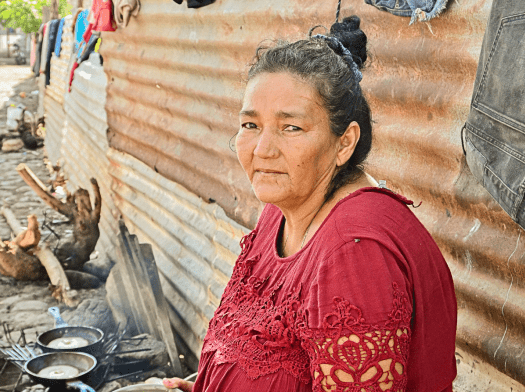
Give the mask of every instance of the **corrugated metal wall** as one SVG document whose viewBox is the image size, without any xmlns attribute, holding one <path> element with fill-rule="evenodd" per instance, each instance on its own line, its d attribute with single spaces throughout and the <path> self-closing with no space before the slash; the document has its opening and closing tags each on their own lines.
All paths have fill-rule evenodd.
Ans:
<svg viewBox="0 0 525 392">
<path fill-rule="evenodd" d="M 100 60 L 100 54 L 92 53 L 87 61 L 82 62 L 75 72 L 71 90 L 65 101 L 66 122 L 60 152 L 65 161 L 64 171 L 68 180 L 68 191 L 73 192 L 79 187 L 90 190 L 92 203 L 94 200 L 90 178 L 95 177 L 99 185 L 102 199 L 101 219 L 99 225 L 101 234 L 96 247 L 102 257 L 109 257 L 115 261 L 115 249 L 117 242 L 118 224 L 117 220 L 119 214 L 113 202 L 111 191 L 111 178 L 108 172 L 109 161 L 106 155 L 109 148 L 107 140 L 107 118 L 105 110 L 107 78 Z"/>
<path fill-rule="evenodd" d="M 466 390 L 480 390 L 470 385 L 485 373 L 475 362 L 489 364 L 521 383 L 525 383 L 524 341 L 525 337 L 524 265 L 525 247 L 520 228 L 511 220 L 472 177 L 464 159 L 461 146 L 460 130 L 467 116 L 483 35 L 492 0 L 471 0 L 458 3 L 451 2 L 449 11 L 431 22 L 431 30 L 423 23 L 408 29 L 404 19 L 387 16 L 363 6 L 361 14 L 372 46 L 373 61 L 365 77 L 364 85 L 371 102 L 375 123 L 375 149 L 370 159 L 369 171 L 378 179 L 384 179 L 393 188 L 424 204 L 415 211 L 441 248 L 453 274 L 459 306 L 457 340 L 458 351 L 467 354 L 458 356 L 459 362 L 475 357 L 470 362 L 475 370 L 470 379 L 463 372 L 457 380 L 458 387 L 467 385 Z M 510 390 L 511 382 L 502 377 L 500 382 Z"/>
<path fill-rule="evenodd" d="M 121 213 L 130 232 L 137 235 L 140 241 L 152 245 L 156 262 L 160 273 L 162 288 L 170 306 L 170 319 L 178 334 L 194 354 L 198 354 L 210 320 L 219 302 L 224 287 L 231 273 L 238 250 L 239 238 L 248 231 L 227 217 L 222 208 L 215 204 L 209 204 L 183 187 L 167 179 L 137 159 L 126 153 L 111 148 L 107 154 L 110 161 L 109 172 L 113 180 L 112 189 L 115 203 Z"/>
<path fill-rule="evenodd" d="M 184 295 L 190 303 L 178 310 L 178 317 L 192 326 L 192 336 L 185 336 L 193 350 L 197 348 L 208 318 L 220 290 L 210 297 L 208 310 L 198 314 L 198 320 L 184 318 L 206 304 L 205 292 L 210 279 L 216 279 L 208 258 L 203 264 L 199 258 L 170 257 L 169 253 L 192 252 L 193 237 L 187 237 L 186 230 L 201 230 L 198 225 L 186 229 L 190 217 L 177 218 L 176 212 L 167 210 L 171 204 L 169 190 L 161 206 L 147 194 L 159 192 L 160 175 L 153 183 L 149 178 L 155 171 L 206 200 L 214 199 L 232 218 L 245 225 L 253 226 L 260 208 L 229 146 L 229 140 L 235 134 L 242 87 L 240 75 L 258 43 L 266 38 L 297 38 L 305 34 L 312 25 L 333 23 L 337 1 L 325 2 L 310 0 L 282 2 L 275 0 L 240 2 L 232 0 L 219 0 L 212 5 L 196 10 L 180 6 L 168 0 L 144 0 L 140 14 L 126 29 L 104 34 L 101 51 L 109 81 L 107 104 L 110 146 L 138 159 L 150 168 L 149 174 L 137 174 L 111 150 L 113 189 L 118 196 L 118 206 L 144 239 L 155 243 L 168 299 L 176 305 Z M 358 14 L 370 41 L 371 65 L 367 70 L 362 84 L 370 99 L 375 121 L 375 146 L 367 169 L 378 179 L 387 179 L 388 186 L 423 204 L 416 212 L 439 244 L 453 273 L 459 302 L 458 357 L 463 373 L 456 384 L 456 390 L 468 390 L 485 372 L 476 363 L 482 362 L 499 375 L 490 388 L 508 390 L 513 381 L 504 375 L 525 384 L 525 362 L 522 358 L 525 350 L 524 241 L 518 228 L 470 175 L 461 151 L 460 128 L 466 118 L 482 39 L 491 4 L 490 0 L 451 1 L 447 11 L 429 24 L 408 25 L 408 19 L 396 17 L 364 4 L 362 0 L 343 1 L 342 15 Z M 222 285 L 227 271 L 222 271 L 217 283 Z M 180 268 L 188 270 L 186 275 L 178 275 Z"/>
<path fill-rule="evenodd" d="M 44 103 L 44 107 L 46 115 L 46 130 L 45 145 L 48 156 L 51 161 L 54 165 L 61 156 L 60 151 L 65 122 L 64 100 L 68 87 L 69 78 L 67 74 L 68 65 L 73 51 L 73 34 L 72 29 L 73 17 L 68 17 L 65 21 L 63 29 L 60 57 L 52 53 L 51 64 L 51 71 L 50 84 L 45 88 Z"/>
</svg>

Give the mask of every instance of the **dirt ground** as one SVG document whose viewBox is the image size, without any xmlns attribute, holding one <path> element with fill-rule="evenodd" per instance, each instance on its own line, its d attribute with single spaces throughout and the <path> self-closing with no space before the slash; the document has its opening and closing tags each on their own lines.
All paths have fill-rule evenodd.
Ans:
<svg viewBox="0 0 525 392">
<path fill-rule="evenodd" d="M 84 313 L 88 308 L 93 316 L 105 314 L 110 310 L 106 306 L 104 285 L 97 289 L 78 289 L 79 307 L 69 308 L 51 297 L 50 284 L 48 280 L 33 282 L 24 282 L 0 275 L 0 347 L 8 347 L 12 341 L 18 341 L 23 330 L 27 341 L 34 342 L 39 334 L 54 327 L 54 319 L 48 312 L 48 307 L 57 306 L 61 311 L 65 321 L 78 319 L 77 310 Z M 72 233 L 72 226 L 66 222 L 66 218 L 48 207 L 24 182 L 16 170 L 17 164 L 26 163 L 47 186 L 49 179 L 49 172 L 44 163 L 45 147 L 34 151 L 24 148 L 16 152 L 0 152 L 0 206 L 6 206 L 12 210 L 23 227 L 27 224 L 27 215 L 36 214 L 41 228 L 42 238 L 52 248 Z M 31 112 L 36 113 L 38 102 L 38 95 L 31 93 L 37 90 L 37 81 L 33 76 L 29 67 L 4 64 L 0 60 L 0 134 L 5 133 L 7 113 L 7 107 L 11 104 L 23 103 Z M 8 240 L 12 238 L 11 228 L 0 213 L 0 240 Z M 0 377 L 0 391 L 7 382 Z M 93 325 L 98 322 L 95 318 Z"/>
</svg>

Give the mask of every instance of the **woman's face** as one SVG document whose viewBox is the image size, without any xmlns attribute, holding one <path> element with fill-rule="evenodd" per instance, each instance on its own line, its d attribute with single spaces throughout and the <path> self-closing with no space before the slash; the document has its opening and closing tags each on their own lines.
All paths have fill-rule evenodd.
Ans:
<svg viewBox="0 0 525 392">
<path fill-rule="evenodd" d="M 240 130 L 236 140 L 238 158 L 251 183 L 258 200 L 286 208 L 292 208 L 300 205 L 314 195 L 325 194 L 336 167 L 339 138 L 332 134 L 329 127 L 329 117 L 315 88 L 295 75 L 284 73 L 262 73 L 252 78 L 247 85 L 240 114 Z"/>
</svg>

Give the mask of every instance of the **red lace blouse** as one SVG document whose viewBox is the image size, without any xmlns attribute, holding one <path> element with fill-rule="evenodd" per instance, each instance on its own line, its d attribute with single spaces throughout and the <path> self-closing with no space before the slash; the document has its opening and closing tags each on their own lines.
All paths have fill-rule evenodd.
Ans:
<svg viewBox="0 0 525 392">
<path fill-rule="evenodd" d="M 255 229 L 241 240 L 242 251 L 205 337 L 197 379 L 192 392 L 283 391 L 407 391 L 430 392 L 452 391 L 451 385 L 456 373 L 455 357 L 456 302 L 451 274 L 437 246 L 427 231 L 408 207 L 412 202 L 387 190 L 376 188 L 364 188 L 346 197 L 337 204 L 312 238 L 297 254 L 281 259 L 276 252 L 277 237 L 284 217 L 276 206 L 266 205 Z"/>
</svg>

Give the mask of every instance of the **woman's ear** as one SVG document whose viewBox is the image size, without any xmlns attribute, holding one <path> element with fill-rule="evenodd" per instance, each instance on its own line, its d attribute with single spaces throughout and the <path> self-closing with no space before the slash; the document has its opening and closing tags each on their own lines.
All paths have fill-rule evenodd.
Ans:
<svg viewBox="0 0 525 392">
<path fill-rule="evenodd" d="M 348 126 L 344 134 L 339 139 L 340 144 L 339 146 L 339 150 L 337 154 L 336 163 L 338 167 L 342 166 L 349 160 L 353 153 L 359 140 L 360 136 L 360 128 L 357 122 L 352 121 Z"/>
</svg>

